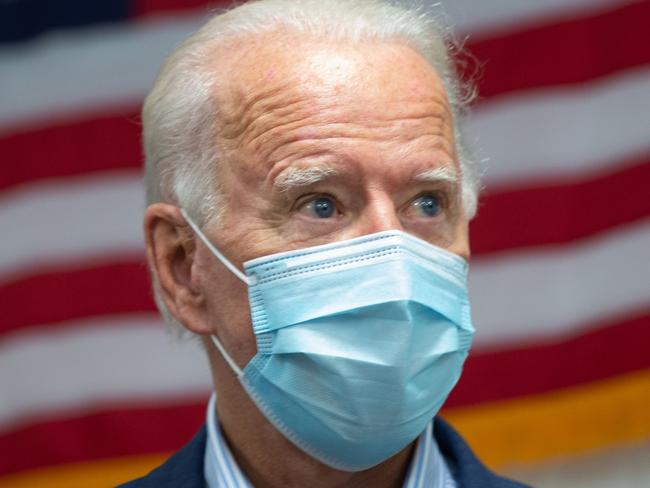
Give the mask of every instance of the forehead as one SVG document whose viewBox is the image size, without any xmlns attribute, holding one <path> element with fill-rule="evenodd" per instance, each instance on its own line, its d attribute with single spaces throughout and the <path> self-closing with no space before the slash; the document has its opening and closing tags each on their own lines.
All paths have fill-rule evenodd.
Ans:
<svg viewBox="0 0 650 488">
<path fill-rule="evenodd" d="M 289 144 L 304 141 L 320 141 L 325 145 L 329 139 L 344 135 L 347 142 L 355 137 L 355 130 L 361 131 L 364 139 L 376 137 L 378 142 L 426 136 L 437 137 L 449 154 L 454 152 L 449 143 L 453 140 L 451 116 L 443 84 L 433 69 L 423 57 L 404 43 L 397 41 L 335 41 L 276 34 L 256 39 L 241 45 L 229 46 L 226 65 L 227 76 L 218 83 L 215 95 L 220 107 L 220 138 L 234 148 L 248 152 L 245 159 L 253 171 L 267 171 L 284 156 L 282 148 Z"/>
<path fill-rule="evenodd" d="M 316 39 L 307 38 L 297 35 L 271 33 L 241 42 L 231 41 L 220 49 L 219 66 L 215 66 L 220 81 L 217 85 L 216 95 L 220 106 L 224 106 L 226 115 L 235 115 L 250 107 L 241 102 L 250 102 L 281 91 L 312 98 L 320 103 L 334 102 L 341 106 L 353 104 L 354 100 L 369 99 L 395 98 L 397 90 L 403 101 L 417 101 L 435 92 L 445 92 L 440 79 L 424 57 L 401 41 L 387 41 L 369 40 L 359 41 Z"/>
</svg>

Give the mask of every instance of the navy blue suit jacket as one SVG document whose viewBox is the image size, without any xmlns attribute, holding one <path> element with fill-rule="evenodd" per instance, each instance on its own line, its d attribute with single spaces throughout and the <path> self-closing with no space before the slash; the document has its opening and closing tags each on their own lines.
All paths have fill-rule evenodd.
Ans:
<svg viewBox="0 0 650 488">
<path fill-rule="evenodd" d="M 437 443 L 446 460 L 459 488 L 519 488 L 528 486 L 498 476 L 489 471 L 474 455 L 471 450 L 458 433 L 440 418 L 436 418 L 433 431 Z M 207 438 L 205 425 L 186 446 L 172 456 L 162 465 L 144 477 L 121 485 L 122 488 L 205 488 L 204 465 L 205 446 Z"/>
</svg>

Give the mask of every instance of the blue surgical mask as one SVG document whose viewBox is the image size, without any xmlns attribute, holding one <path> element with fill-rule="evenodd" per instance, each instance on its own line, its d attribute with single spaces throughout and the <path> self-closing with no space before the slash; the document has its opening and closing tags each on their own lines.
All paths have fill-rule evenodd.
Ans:
<svg viewBox="0 0 650 488">
<path fill-rule="evenodd" d="M 196 225 L 183 213 L 189 224 L 220 261 L 248 285 L 252 324 L 258 352 L 241 371 L 215 336 L 213 342 L 235 372 L 247 393 L 269 421 L 293 443 L 313 457 L 334 468 L 347 471 L 360 471 L 371 467 L 396 454 L 417 438 L 438 411 L 459 378 L 473 336 L 466 282 L 467 264 L 462 258 L 401 231 L 387 231 L 335 243 L 261 257 L 244 263 L 245 274 L 230 263 L 207 239 Z"/>
</svg>

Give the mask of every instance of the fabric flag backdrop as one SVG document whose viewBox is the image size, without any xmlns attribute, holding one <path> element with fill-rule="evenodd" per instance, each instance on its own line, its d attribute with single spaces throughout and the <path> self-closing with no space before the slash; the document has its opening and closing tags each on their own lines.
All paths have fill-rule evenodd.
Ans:
<svg viewBox="0 0 650 488">
<path fill-rule="evenodd" d="M 505 467 L 591 452 L 650 439 L 650 0 L 541 0 L 537 2 L 453 0 L 447 6 L 452 21 L 482 66 L 479 82 L 480 97 L 468 127 L 481 155 L 489 159 L 480 211 L 472 226 L 473 259 L 470 282 L 478 337 L 463 377 L 443 411 L 491 467 Z M 211 387 L 203 354 L 194 342 L 179 342 L 167 334 L 153 306 L 143 254 L 141 223 L 143 204 L 138 110 L 165 54 L 203 20 L 212 6 L 197 0 L 122 0 L 46 2 L 20 0 L 0 3 L 0 486 L 108 486 L 146 471 L 187 440 L 201 423 Z"/>
</svg>

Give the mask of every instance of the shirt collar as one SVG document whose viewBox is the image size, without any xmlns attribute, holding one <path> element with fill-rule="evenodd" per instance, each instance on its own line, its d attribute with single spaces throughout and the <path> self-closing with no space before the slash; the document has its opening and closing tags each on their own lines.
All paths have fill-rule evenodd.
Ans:
<svg viewBox="0 0 650 488">
<path fill-rule="evenodd" d="M 206 416 L 206 421 L 208 437 L 206 447 L 204 465 L 204 474 L 208 488 L 254 488 L 239 467 L 221 433 L 216 417 L 216 396 L 213 392 L 208 404 Z M 408 488 L 455 488 L 456 485 L 433 437 L 433 421 L 431 421 L 418 439 L 416 447 L 403 487 Z"/>
</svg>

